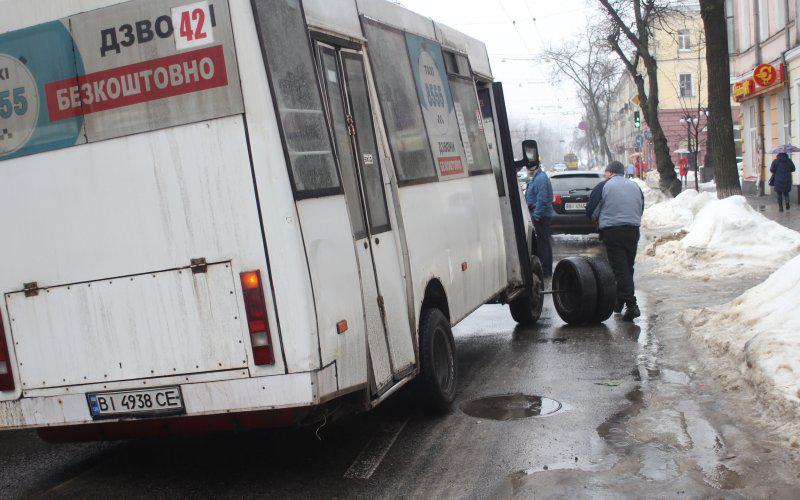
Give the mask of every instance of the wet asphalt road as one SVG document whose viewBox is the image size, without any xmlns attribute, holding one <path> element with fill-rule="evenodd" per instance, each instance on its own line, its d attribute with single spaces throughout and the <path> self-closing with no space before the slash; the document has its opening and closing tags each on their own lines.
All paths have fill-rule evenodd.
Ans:
<svg viewBox="0 0 800 500">
<path fill-rule="evenodd" d="M 400 392 L 374 412 L 346 418 L 315 431 L 310 429 L 174 440 L 68 445 L 45 445 L 30 431 L 0 433 L 0 497 L 62 497 L 71 498 L 280 497 L 297 498 L 388 497 L 443 498 L 528 497 L 796 498 L 800 480 L 800 462 L 779 431 L 767 427 L 746 391 L 723 391 L 707 370 L 707 354 L 693 348 L 678 318 L 681 310 L 734 296 L 745 284 L 738 282 L 711 285 L 640 276 L 639 285 L 644 316 L 635 324 L 622 323 L 616 316 L 600 327 L 575 328 L 564 326 L 548 301 L 538 328 L 518 329 L 505 307 L 488 304 L 455 328 L 460 376 L 457 406 L 447 417 L 429 417 L 416 406 L 411 392 Z M 476 398 L 508 394 L 542 395 L 560 403 L 562 408 L 552 415 L 515 420 L 493 420 L 504 413 L 473 406 Z M 560 239 L 555 252 L 560 255 L 598 252 L 596 241 Z"/>
</svg>

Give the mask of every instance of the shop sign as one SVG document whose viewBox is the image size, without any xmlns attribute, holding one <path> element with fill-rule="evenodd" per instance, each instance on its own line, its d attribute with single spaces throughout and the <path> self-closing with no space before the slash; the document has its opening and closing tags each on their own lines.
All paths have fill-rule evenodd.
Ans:
<svg viewBox="0 0 800 500">
<path fill-rule="evenodd" d="M 754 80 L 749 78 L 739 82 L 734 83 L 733 90 L 733 95 L 735 100 L 739 101 L 748 96 L 754 93 L 755 89 L 755 84 Z"/>
<path fill-rule="evenodd" d="M 754 69 L 753 78 L 758 85 L 764 87 L 770 86 L 776 83 L 778 79 L 778 70 L 773 66 L 769 64 L 761 64 Z"/>
</svg>

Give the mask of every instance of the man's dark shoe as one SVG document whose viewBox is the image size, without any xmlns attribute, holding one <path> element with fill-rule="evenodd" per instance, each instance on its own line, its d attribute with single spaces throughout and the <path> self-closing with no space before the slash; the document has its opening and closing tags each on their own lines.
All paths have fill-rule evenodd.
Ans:
<svg viewBox="0 0 800 500">
<path fill-rule="evenodd" d="M 623 320 L 629 322 L 633 322 L 634 319 L 641 316 L 641 312 L 636 302 L 634 301 L 628 303 L 625 312 L 623 316 Z"/>
<path fill-rule="evenodd" d="M 621 313 L 625 304 L 623 300 L 618 299 L 615 304 L 613 311 L 616 313 Z"/>
</svg>

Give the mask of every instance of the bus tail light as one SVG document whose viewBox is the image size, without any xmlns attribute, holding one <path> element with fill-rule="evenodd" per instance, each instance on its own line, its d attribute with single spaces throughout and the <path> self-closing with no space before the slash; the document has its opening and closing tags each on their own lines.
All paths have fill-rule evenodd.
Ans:
<svg viewBox="0 0 800 500">
<path fill-rule="evenodd" d="M 260 271 L 251 271 L 240 274 L 246 315 L 252 348 L 253 357 L 255 365 L 272 365 L 275 361 L 270 335 L 266 305 L 261 278 Z"/>
<path fill-rule="evenodd" d="M 0 391 L 13 391 L 15 387 L 14 379 L 11 367 L 12 366 L 3 326 L 2 318 L 0 316 Z"/>
</svg>

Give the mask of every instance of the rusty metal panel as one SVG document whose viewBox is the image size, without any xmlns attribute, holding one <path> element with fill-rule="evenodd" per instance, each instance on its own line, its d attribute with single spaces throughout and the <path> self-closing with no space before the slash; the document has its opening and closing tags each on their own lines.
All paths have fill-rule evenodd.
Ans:
<svg viewBox="0 0 800 500">
<path fill-rule="evenodd" d="M 228 0 L 209 0 L 194 2 L 183 0 L 134 0 L 71 16 L 64 19 L 0 35 L 0 160 L 90 142 L 243 113 L 243 108 Z"/>
<path fill-rule="evenodd" d="M 194 274 L 190 268 L 44 289 L 35 297 L 27 297 L 21 292 L 6 295 L 20 375 L 24 390 L 40 388 L 108 382 L 247 368 L 247 358 L 235 292 L 235 281 L 229 263 L 209 265 L 207 273 Z"/>
</svg>

